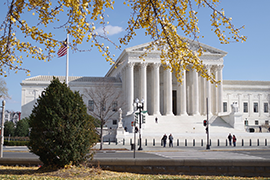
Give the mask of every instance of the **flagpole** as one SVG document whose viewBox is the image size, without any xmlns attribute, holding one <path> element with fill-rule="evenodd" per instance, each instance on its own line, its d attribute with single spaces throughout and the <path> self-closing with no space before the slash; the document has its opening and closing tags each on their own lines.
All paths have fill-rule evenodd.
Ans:
<svg viewBox="0 0 270 180">
<path fill-rule="evenodd" d="M 66 62 L 66 83 L 68 87 L 68 75 L 69 71 L 68 73 L 69 67 L 69 35 L 67 32 L 67 47 Z"/>
</svg>

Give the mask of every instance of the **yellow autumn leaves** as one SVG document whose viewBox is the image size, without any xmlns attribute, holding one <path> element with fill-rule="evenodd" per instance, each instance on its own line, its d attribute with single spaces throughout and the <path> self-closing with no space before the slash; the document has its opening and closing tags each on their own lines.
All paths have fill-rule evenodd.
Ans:
<svg viewBox="0 0 270 180">
<path fill-rule="evenodd" d="M 188 0 L 151 0 L 147 1 L 141 0 L 132 0 L 127 3 L 123 3 L 129 5 L 133 11 L 134 16 L 128 21 L 128 28 L 125 30 L 129 33 L 124 38 L 120 39 L 120 43 L 124 44 L 128 44 L 128 42 L 136 36 L 136 30 L 141 29 L 145 29 L 145 35 L 150 36 L 154 41 L 147 47 L 147 51 L 140 57 L 143 58 L 156 47 L 154 46 L 160 47 L 161 51 L 161 61 L 165 68 L 169 68 L 173 72 L 174 72 L 179 82 L 182 82 L 183 70 L 188 70 L 191 68 L 195 69 L 200 75 L 213 83 L 218 83 L 213 75 L 209 74 L 199 58 L 199 56 L 203 54 L 203 50 L 200 46 L 199 41 L 199 31 L 197 13 L 193 7 L 192 1 Z M 223 9 L 219 11 L 215 8 L 219 1 L 220 0 L 194 0 L 197 6 L 209 8 L 214 12 L 211 16 L 213 30 L 219 39 L 221 43 L 228 44 L 232 38 L 236 41 L 245 41 L 247 37 L 239 35 L 239 29 L 235 29 L 231 22 L 231 19 L 226 17 Z M 190 47 L 187 39 L 179 35 L 180 30 L 184 35 L 198 42 L 198 46 L 195 50 Z M 224 27 L 230 31 L 231 37 L 225 37 L 225 31 L 220 27 Z"/>
<path fill-rule="evenodd" d="M 105 34 L 101 35 L 97 34 L 95 23 L 105 27 L 105 10 L 108 9 L 113 9 L 114 1 L 110 0 L 60 0 L 56 1 L 52 0 L 11 0 L 9 3 L 7 16 L 0 29 L 1 36 L 0 45 L 1 45 L 0 62 L 0 73 L 5 74 L 6 69 L 15 70 L 20 70 L 19 66 L 24 62 L 20 53 L 25 52 L 28 57 L 49 61 L 55 54 L 60 43 L 51 32 L 46 32 L 46 27 L 55 23 L 62 24 L 55 28 L 64 28 L 70 35 L 72 40 L 70 44 L 71 48 L 76 49 L 78 45 L 84 42 L 90 43 L 90 47 L 96 47 L 110 64 L 114 64 L 114 60 L 107 45 L 102 43 L 106 40 L 111 43 Z M 223 9 L 219 10 L 216 8 L 220 0 L 128 0 L 130 1 L 122 0 L 125 5 L 133 11 L 128 23 L 126 30 L 127 35 L 120 39 L 120 44 L 127 45 L 136 35 L 136 30 L 142 29 L 145 30 L 145 35 L 151 37 L 153 41 L 141 57 L 144 57 L 156 47 L 159 47 L 161 51 L 161 63 L 172 71 L 180 82 L 182 81 L 182 71 L 192 68 L 196 69 L 199 74 L 208 79 L 213 83 L 217 83 L 214 77 L 208 74 L 198 56 L 203 55 L 203 50 L 200 46 L 199 41 L 200 34 L 198 23 L 197 11 L 194 10 L 194 5 L 201 7 L 209 8 L 212 12 L 210 18 L 213 32 L 216 34 L 220 42 L 224 44 L 228 44 L 232 41 L 246 41 L 246 37 L 239 35 L 240 29 L 235 28 L 232 23 L 232 19 L 226 17 Z M 30 22 L 22 18 L 23 13 L 28 13 L 39 22 L 35 25 L 29 25 Z M 179 35 L 180 31 L 187 37 L 199 43 L 195 50 L 191 48 L 187 39 Z M 34 45 L 23 39 L 17 39 L 19 33 L 37 43 Z M 63 15 L 67 16 L 67 20 L 62 20 Z M 99 42 L 98 37 L 104 39 Z M 120 47 L 113 43 L 116 48 Z M 28 73 L 30 70 L 23 69 Z"/>
</svg>

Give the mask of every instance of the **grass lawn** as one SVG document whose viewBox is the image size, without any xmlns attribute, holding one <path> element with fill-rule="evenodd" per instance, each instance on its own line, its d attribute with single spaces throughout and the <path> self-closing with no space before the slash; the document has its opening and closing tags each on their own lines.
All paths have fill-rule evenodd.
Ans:
<svg viewBox="0 0 270 180">
<path fill-rule="evenodd" d="M 270 179 L 270 178 L 255 177 L 249 178 L 242 177 L 222 176 L 199 176 L 177 175 L 156 175 L 140 174 L 120 172 L 116 172 L 103 170 L 98 168 L 78 167 L 71 167 L 65 168 L 55 171 L 46 171 L 42 170 L 37 167 L 18 167 L 4 166 L 0 166 L 0 179 L 29 180 L 27 179 L 34 180 L 49 180 L 72 179 L 94 179 L 92 180 L 101 179 L 114 179 L 127 180 L 132 179 L 137 180 L 137 179 L 141 180 L 164 179 L 188 179 L 186 180 L 193 179 L 199 179 L 206 180 L 214 179 L 212 180 L 223 179 L 238 180 L 238 179 L 242 180 L 247 179 L 247 180 L 252 179 Z"/>
</svg>

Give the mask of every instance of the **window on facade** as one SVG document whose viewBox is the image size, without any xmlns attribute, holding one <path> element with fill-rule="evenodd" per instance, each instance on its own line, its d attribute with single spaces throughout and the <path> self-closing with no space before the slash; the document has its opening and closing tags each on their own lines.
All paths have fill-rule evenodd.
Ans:
<svg viewBox="0 0 270 180">
<path fill-rule="evenodd" d="M 227 112 L 227 102 L 223 102 L 223 112 Z"/>
<path fill-rule="evenodd" d="M 269 121 L 267 119 L 265 122 L 265 125 L 269 125 Z"/>
<path fill-rule="evenodd" d="M 264 103 L 264 112 L 267 113 L 268 113 L 268 103 Z"/>
<path fill-rule="evenodd" d="M 94 111 L 94 100 L 89 100 L 88 103 L 88 110 L 90 111 Z"/>
<path fill-rule="evenodd" d="M 257 113 L 258 111 L 258 103 L 256 101 L 254 104 L 254 113 Z"/>
<path fill-rule="evenodd" d="M 113 120 L 112 124 L 115 125 L 117 125 L 117 120 Z"/>
<path fill-rule="evenodd" d="M 112 105 L 112 111 L 117 111 L 118 107 L 118 105 L 117 101 L 114 101 Z"/>
<path fill-rule="evenodd" d="M 248 120 L 245 120 L 244 122 L 247 127 L 248 125 Z"/>
<path fill-rule="evenodd" d="M 259 124 L 258 120 L 255 120 L 255 125 L 258 125 Z"/>
<path fill-rule="evenodd" d="M 248 104 L 249 103 L 245 102 L 243 104 L 243 112 L 246 113 L 248 112 Z"/>
</svg>

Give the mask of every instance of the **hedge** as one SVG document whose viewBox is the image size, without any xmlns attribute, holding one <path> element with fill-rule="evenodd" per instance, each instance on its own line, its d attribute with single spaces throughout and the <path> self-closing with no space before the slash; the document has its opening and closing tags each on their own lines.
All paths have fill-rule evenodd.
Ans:
<svg viewBox="0 0 270 180">
<path fill-rule="evenodd" d="M 30 141 L 9 141 L 5 140 L 4 143 L 4 145 L 9 146 L 27 146 L 29 142 Z"/>
</svg>

